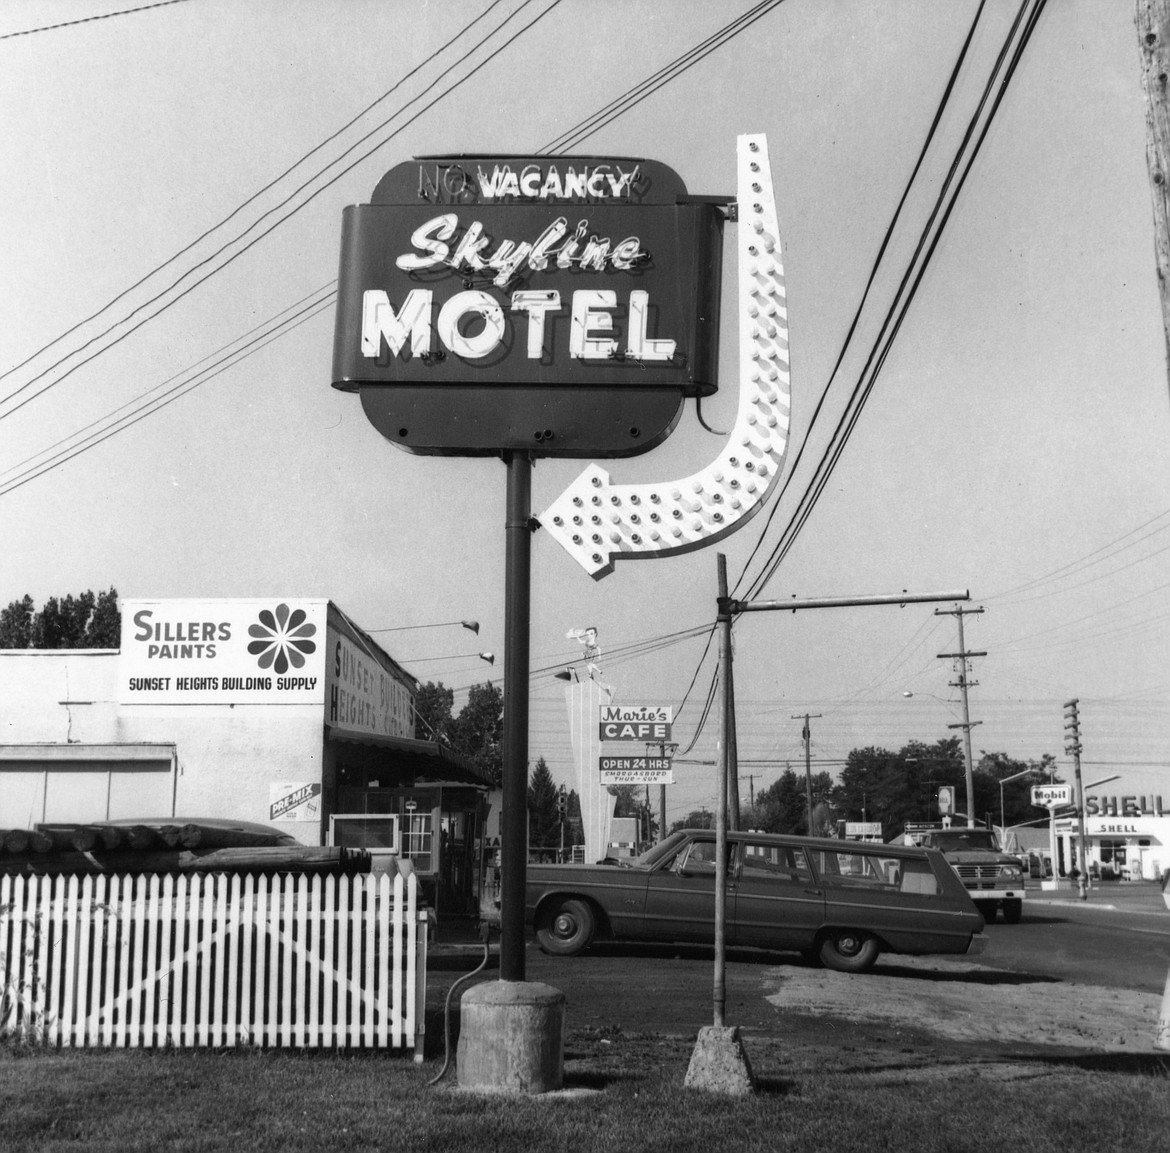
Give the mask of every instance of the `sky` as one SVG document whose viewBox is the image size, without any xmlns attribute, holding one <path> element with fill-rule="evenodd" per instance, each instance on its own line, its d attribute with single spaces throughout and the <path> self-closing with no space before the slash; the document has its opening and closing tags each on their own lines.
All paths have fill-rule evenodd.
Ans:
<svg viewBox="0 0 1170 1153">
<path fill-rule="evenodd" d="M 667 797 L 669 820 L 715 803 L 715 716 L 700 725 L 714 668 L 718 552 L 738 594 L 766 600 L 969 590 L 970 700 L 973 748 L 1029 760 L 1053 753 L 1067 779 L 1062 702 L 1079 698 L 1086 783 L 1118 773 L 1101 793 L 1170 795 L 1170 582 L 1163 578 L 1170 539 L 1170 397 L 1157 288 L 1138 48 L 1131 3 L 1064 0 L 1045 6 L 923 270 L 912 256 L 1019 6 L 1015 0 L 840 0 L 836 3 L 681 0 L 192 0 L 158 5 L 10 0 L 0 8 L 0 541 L 0 603 L 116 587 L 122 598 L 327 596 L 421 680 L 441 680 L 458 691 L 503 674 L 505 470 L 498 459 L 413 456 L 380 437 L 353 396 L 329 386 L 342 208 L 367 201 L 383 172 L 418 154 L 542 152 L 588 120 L 569 153 L 654 158 L 677 170 L 692 194 L 734 194 L 736 135 L 766 133 L 782 237 L 792 356 L 792 439 L 781 487 L 763 512 L 716 546 L 656 561 L 626 561 L 595 582 L 544 532 L 533 535 L 529 754 L 567 781 L 572 761 L 560 669 L 580 653 L 568 630 L 595 626 L 615 702 L 672 705 L 681 753 Z M 813 767 L 836 773 L 850 749 L 957 735 L 956 623 L 951 602 L 743 615 L 734 626 L 740 789 L 748 797 L 803 761 L 800 715 L 811 713 Z M 604 463 L 615 481 L 662 481 L 694 472 L 719 454 L 738 401 L 732 223 L 725 244 L 720 390 L 651 453 Z M 871 389 L 821 493 L 765 584 L 760 578 L 860 381 Z M 865 367 L 908 266 L 922 274 L 878 374 Z M 533 474 L 533 512 L 544 510 L 588 462 L 541 458 Z M 972 24 L 966 60 L 880 263 L 878 255 Z"/>
</svg>

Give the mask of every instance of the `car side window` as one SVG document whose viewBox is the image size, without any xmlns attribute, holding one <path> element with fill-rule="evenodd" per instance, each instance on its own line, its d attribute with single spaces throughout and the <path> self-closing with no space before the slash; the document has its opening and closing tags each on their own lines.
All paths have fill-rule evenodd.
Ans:
<svg viewBox="0 0 1170 1153">
<path fill-rule="evenodd" d="M 898 862 L 880 858 L 871 854 L 852 851 L 831 851 L 821 850 L 816 853 L 818 871 L 824 883 L 833 884 L 896 888 L 898 884 L 897 868 Z"/>
<path fill-rule="evenodd" d="M 873 853 L 828 851 L 818 850 L 814 857 L 818 872 L 823 882 L 832 885 L 856 886 L 932 896 L 939 893 L 939 885 L 929 863 L 925 860 L 885 857 Z"/>
<path fill-rule="evenodd" d="M 744 879 L 768 877 L 777 880 L 809 884 L 813 878 L 803 849 L 791 847 L 744 842 L 741 862 L 741 875 Z"/>
<path fill-rule="evenodd" d="M 684 870 L 690 873 L 707 873 L 714 874 L 716 862 L 716 844 L 712 841 L 697 841 L 691 843 L 688 849 L 679 856 L 676 867 L 680 872 Z"/>
<path fill-rule="evenodd" d="M 929 862 L 920 860 L 900 860 L 900 877 L 899 890 L 904 892 L 930 896 L 938 895 L 940 891 L 938 880 L 930 866 Z"/>
</svg>

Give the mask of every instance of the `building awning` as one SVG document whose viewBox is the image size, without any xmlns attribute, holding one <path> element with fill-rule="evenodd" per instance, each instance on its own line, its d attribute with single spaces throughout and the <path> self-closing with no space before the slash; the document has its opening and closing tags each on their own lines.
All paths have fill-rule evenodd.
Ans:
<svg viewBox="0 0 1170 1153">
<path fill-rule="evenodd" d="M 395 765 L 409 773 L 416 779 L 444 783 L 468 784 L 488 788 L 492 787 L 492 781 L 471 760 L 440 743 L 411 738 L 341 732 L 328 726 L 327 735 L 332 742 L 378 748 L 393 754 Z"/>
</svg>

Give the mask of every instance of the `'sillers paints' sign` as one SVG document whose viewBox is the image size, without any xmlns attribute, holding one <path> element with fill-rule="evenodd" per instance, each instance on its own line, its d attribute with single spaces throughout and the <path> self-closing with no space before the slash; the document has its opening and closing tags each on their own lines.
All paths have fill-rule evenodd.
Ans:
<svg viewBox="0 0 1170 1153">
<path fill-rule="evenodd" d="M 172 600 L 123 602 L 119 673 L 119 702 L 126 704 L 319 704 L 325 699 L 325 645 L 327 602 L 276 598 L 248 600 Z"/>
</svg>

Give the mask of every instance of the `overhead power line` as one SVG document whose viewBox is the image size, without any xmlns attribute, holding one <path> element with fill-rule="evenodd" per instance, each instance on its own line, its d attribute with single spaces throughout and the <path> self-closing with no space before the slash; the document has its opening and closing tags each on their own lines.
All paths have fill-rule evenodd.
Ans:
<svg viewBox="0 0 1170 1153">
<path fill-rule="evenodd" d="M 764 570 L 750 585 L 747 599 L 758 595 L 774 575 L 792 547 L 824 491 L 863 410 L 916 295 L 991 126 L 1045 4 L 1045 0 L 1023 0 L 994 65 L 923 230 L 842 415 L 802 497 L 770 555 Z M 983 124 L 976 133 L 981 116 Z"/>
<path fill-rule="evenodd" d="M 936 135 L 939 124 L 949 104 L 985 6 L 981 0 L 943 90 L 919 154 L 888 224 L 832 370 L 814 408 L 809 425 L 784 482 L 772 505 L 756 544 L 748 558 L 732 595 L 737 595 L 739 588 L 764 541 L 802 459 L 805 450 L 852 341 L 905 205 Z"/>
<path fill-rule="evenodd" d="M 956 153 L 880 330 L 837 425 L 809 483 L 760 574 L 749 585 L 745 600 L 759 595 L 784 560 L 818 502 L 867 401 L 938 244 L 956 202 L 1046 0 L 1022 0 Z M 810 428 L 816 422 L 852 338 L 910 189 L 915 182 L 949 100 L 984 8 L 981 3 L 950 73 L 923 146 L 881 245 L 830 379 L 817 404 Z M 768 533 L 808 442 L 807 434 L 735 588 L 739 589 Z M 955 184 L 955 174 L 988 102 L 992 106 L 961 176 Z M 1005 71 L 1004 63 L 1013 41 L 1017 44 Z M 990 96 L 1001 73 L 1000 88 L 994 99 Z M 956 188 L 948 204 L 945 200 L 953 182 Z M 928 238 L 936 220 L 939 224 L 929 245 Z M 1025 30 L 1016 42 L 1021 23 Z M 1030 1 L 1033 9 L 1025 19 Z"/>
<path fill-rule="evenodd" d="M 170 6 L 175 4 L 188 2 L 188 0 L 157 0 L 157 2 L 133 8 L 106 13 L 96 15 L 15 32 L 0 34 L 0 40 L 4 40 L 41 33 L 137 13 Z"/>
<path fill-rule="evenodd" d="M 81 321 L 30 356 L 23 362 L 4 374 L 0 374 L 0 379 L 25 366 L 41 354 L 54 346 L 67 336 L 77 331 L 87 323 L 99 316 L 159 272 L 168 267 L 192 249 L 202 240 L 209 236 L 238 215 L 246 207 L 277 184 L 310 157 L 319 152 L 324 145 L 337 138 L 346 128 L 350 127 L 379 103 L 396 90 L 408 79 L 453 44 L 473 26 L 499 4 L 502 0 L 495 0 L 480 16 L 468 24 L 455 36 L 429 57 L 417 68 L 410 73 L 335 133 L 305 154 L 279 176 L 275 178 L 242 204 L 235 209 L 214 226 L 188 245 L 110 301 L 91 316 Z M 640 93 L 639 100 L 650 91 L 656 90 L 685 70 L 752 24 L 768 11 L 776 6 L 784 0 L 767 0 L 767 2 L 756 6 L 687 53 L 685 53 L 666 69 L 662 70 L 635 91 Z M 270 233 L 273 229 L 306 204 L 328 186 L 328 184 L 313 192 L 310 197 L 279 220 L 275 224 L 238 252 L 234 254 L 175 298 L 165 304 L 130 330 L 116 338 L 92 356 L 71 368 L 65 373 L 28 399 L 32 400 L 63 380 L 74 371 L 124 339 L 148 321 L 172 305 L 230 263 Z M 441 98 L 467 79 L 508 46 L 519 36 L 555 7 L 561 0 L 555 0 L 536 17 L 505 44 L 498 49 L 474 70 L 417 114 L 407 123 L 411 123 L 436 103 Z M 36 376 L 5 398 L 0 403 L 12 399 L 31 385 L 42 379 L 56 368 L 62 366 L 66 360 L 94 342 L 91 340 L 60 359 L 57 363 Z M 110 333 L 142 309 L 159 300 L 175 287 L 194 270 L 190 269 L 145 305 L 141 305 L 122 320 L 107 328 L 104 333 L 93 339 L 96 340 Z M 531 0 L 525 0 L 523 4 L 502 21 L 481 39 L 474 48 L 463 56 L 457 63 L 461 63 L 498 31 Z M 107 437 L 103 436 L 91 441 L 84 442 L 66 456 L 59 458 L 55 458 L 53 467 L 64 463 L 79 453 L 104 441 Z M 618 107 L 621 102 L 611 102 L 603 111 L 607 114 L 604 123 L 609 123 L 633 105 L 624 97 L 625 102 L 624 106 Z M 201 267 L 225 251 L 232 244 L 237 242 L 260 222 L 256 221 L 236 237 L 223 246 L 206 261 L 194 267 Z M 590 124 L 588 135 L 598 130 L 603 122 L 597 119 L 597 113 L 582 124 Z M 402 130 L 401 126 L 396 132 L 379 143 L 375 148 L 365 154 L 355 163 L 359 163 L 370 155 L 395 135 Z M 379 127 L 383 127 L 391 121 L 415 100 L 403 105 L 398 111 L 384 121 Z M 314 176 L 281 203 L 286 205 L 291 198 L 308 186 L 316 176 Z M 19 485 L 9 482 L 8 486 L 0 486 L 0 495 Z M 8 413 L 0 414 L 0 420 L 14 412 L 28 400 L 12 408 Z M 22 475 L 21 484 L 35 477 Z M 259 219 L 262 220 L 277 209 L 272 209 Z M 42 468 L 33 475 L 40 475 L 48 469 Z M 320 175 L 331 165 L 327 165 L 315 175 Z M 368 133 L 359 143 L 367 140 L 372 133 Z M 340 178 L 341 173 L 334 177 L 331 183 Z M 43 450 L 38 457 L 51 450 Z M 577 139 L 584 139 L 585 135 L 579 135 Z M 344 171 L 348 171 L 355 165 L 351 165 Z M 646 87 L 653 82 L 654 88 Z M 355 145 L 346 151 L 352 151 Z M 329 163 L 336 164 L 337 160 Z"/>
<path fill-rule="evenodd" d="M 539 150 L 540 155 L 564 151 L 578 145 L 627 112 L 737 36 L 781 4 L 785 0 L 763 0 L 693 47 L 622 95 L 570 128 Z"/>
<path fill-rule="evenodd" d="M 9 480 L 0 480 L 0 496 L 5 495 L 133 426 L 191 392 L 332 307 L 336 294 L 332 282 L 195 363 L 124 404 L 110 413 L 0 472 L 0 478 L 16 472 Z"/>
<path fill-rule="evenodd" d="M 313 190 L 257 236 L 133 326 L 0 415 L 3 420 L 34 400 L 116 345 L 239 258 L 276 229 L 479 72 L 562 1 L 553 0 L 540 13 L 398 127 Z M 429 92 L 414 97 L 341 153 L 321 167 L 285 197 L 209 255 L 188 268 L 158 292 L 36 374 L 0 400 L 5 405 L 83 352 L 177 289 L 184 281 L 222 256 L 232 246 L 240 243 L 264 221 L 283 209 L 327 173 Z M 212 235 L 322 148 L 319 144 L 202 235 L 87 317 L 2 375 L 0 380 L 26 365 L 100 315 Z M 481 18 L 481 14 L 384 94 L 324 142 L 328 143 L 445 51 Z M 533 0 L 524 0 L 448 69 L 457 67 L 469 59 Z M 487 12 L 502 1 L 494 0 Z"/>
<path fill-rule="evenodd" d="M 1004 600 L 1076 574 L 1113 558 L 1125 551 L 1169 529 L 1170 523 L 1162 525 L 1140 536 L 1136 534 L 1170 515 L 1170 508 L 1157 514 L 1121 536 L 1045 574 L 986 598 L 988 600 Z M 1130 564 L 1152 558 L 1165 549 L 1160 549 Z M 1106 575 L 1113 575 L 1132 565 L 1127 565 L 1120 569 L 1110 570 Z M 1051 596 L 1050 591 L 1036 596 Z M 1035 598 L 1020 598 L 1026 600 Z"/>
</svg>

